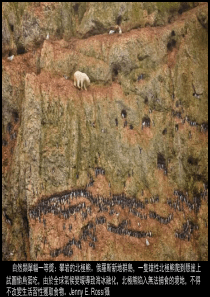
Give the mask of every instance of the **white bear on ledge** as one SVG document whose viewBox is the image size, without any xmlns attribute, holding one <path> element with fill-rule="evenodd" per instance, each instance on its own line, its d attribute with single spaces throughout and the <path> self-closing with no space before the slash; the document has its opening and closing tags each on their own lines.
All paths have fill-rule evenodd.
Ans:
<svg viewBox="0 0 210 297">
<path fill-rule="evenodd" d="M 85 87 L 90 85 L 90 80 L 88 76 L 86 74 L 79 71 L 76 71 L 74 74 L 74 86 L 79 88 L 80 89 L 84 88 L 86 90 L 88 89 Z"/>
</svg>

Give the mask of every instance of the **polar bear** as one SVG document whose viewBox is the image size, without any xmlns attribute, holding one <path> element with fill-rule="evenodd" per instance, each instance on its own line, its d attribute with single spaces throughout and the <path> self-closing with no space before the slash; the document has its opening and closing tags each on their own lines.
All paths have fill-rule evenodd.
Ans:
<svg viewBox="0 0 210 297">
<path fill-rule="evenodd" d="M 76 71 L 74 74 L 74 86 L 79 88 L 80 89 L 84 88 L 86 90 L 88 89 L 85 87 L 90 85 L 90 80 L 88 76 L 86 74 L 79 71 Z"/>
</svg>

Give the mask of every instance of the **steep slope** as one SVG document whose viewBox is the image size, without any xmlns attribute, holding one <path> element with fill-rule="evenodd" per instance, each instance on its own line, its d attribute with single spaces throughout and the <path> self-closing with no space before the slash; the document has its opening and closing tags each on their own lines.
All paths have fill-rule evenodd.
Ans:
<svg viewBox="0 0 210 297">
<path fill-rule="evenodd" d="M 41 3 L 31 7 L 30 12 L 25 13 L 29 3 L 12 2 L 3 6 L 3 54 L 16 54 L 13 61 L 3 58 L 2 82 L 3 98 L 2 140 L 3 196 L 2 204 L 3 240 L 3 260 L 193 260 L 208 260 L 208 166 L 208 13 L 208 3 L 201 3 L 196 6 L 190 2 L 167 5 L 154 3 L 145 8 L 146 3 L 135 4 L 109 3 L 97 5 L 89 3 Z M 79 90 L 73 86 L 73 73 L 77 70 L 87 73 L 91 81 L 88 91 Z M 121 24 L 123 34 L 108 35 L 109 27 L 115 23 Z M 48 30 L 51 39 L 44 40 Z M 7 5 L 14 5 L 9 14 Z M 146 237 L 149 241 L 149 246 L 145 244 Z M 19 3 L 17 8 L 14 3 Z"/>
</svg>

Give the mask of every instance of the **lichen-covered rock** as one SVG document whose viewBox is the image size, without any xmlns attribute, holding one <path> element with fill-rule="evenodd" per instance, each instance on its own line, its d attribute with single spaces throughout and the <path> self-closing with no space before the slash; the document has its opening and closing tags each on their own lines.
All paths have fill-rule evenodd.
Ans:
<svg viewBox="0 0 210 297">
<path fill-rule="evenodd" d="M 3 53 L 16 55 L 12 61 L 3 58 L 2 79 L 2 185 L 3 260 L 176 260 L 208 260 L 207 220 L 208 216 L 207 194 L 208 172 L 208 107 L 208 4 L 187 2 L 145 3 L 102 3 L 68 2 L 8 3 L 3 3 Z M 87 74 L 91 82 L 88 91 L 76 89 L 73 84 L 73 73 L 78 70 Z M 124 33 L 108 35 L 108 29 L 114 24 L 120 24 Z M 149 242 L 149 247 L 145 246 L 145 236 Z M 46 40 L 48 31 L 50 38 Z"/>
<path fill-rule="evenodd" d="M 204 3 L 194 2 L 153 2 L 149 3 L 139 2 L 112 2 L 108 4 L 105 2 L 17 2 L 4 2 L 2 5 L 3 19 L 2 28 L 2 54 L 10 52 L 16 53 L 24 52 L 32 48 L 37 47 L 43 42 L 49 31 L 51 40 L 58 39 L 63 37 L 67 40 L 73 37 L 86 38 L 93 35 L 108 33 L 110 26 L 121 24 L 123 33 L 131 30 L 131 29 L 149 26 L 162 26 L 175 21 L 182 13 Z M 207 23 L 201 12 L 200 19 L 202 23 Z"/>
</svg>

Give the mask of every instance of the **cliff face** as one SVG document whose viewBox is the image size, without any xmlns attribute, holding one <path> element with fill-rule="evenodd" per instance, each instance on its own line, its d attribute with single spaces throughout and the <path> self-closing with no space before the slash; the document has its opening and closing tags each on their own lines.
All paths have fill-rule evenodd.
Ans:
<svg viewBox="0 0 210 297">
<path fill-rule="evenodd" d="M 61 3 L 47 2 L 37 3 L 3 2 L 2 71 L 2 186 L 2 206 L 3 260 L 208 260 L 208 167 L 208 146 L 208 6 L 207 2 L 143 3 L 87 3 L 83 2 Z M 73 73 L 77 70 L 84 72 L 89 76 L 91 84 L 87 91 L 76 89 L 73 84 Z M 124 33 L 109 35 L 109 27 L 118 23 Z M 6 59 L 7 54 L 16 56 L 11 62 Z M 46 40 L 48 31 L 51 38 Z M 150 244 L 144 244 L 147 238 Z"/>
</svg>

